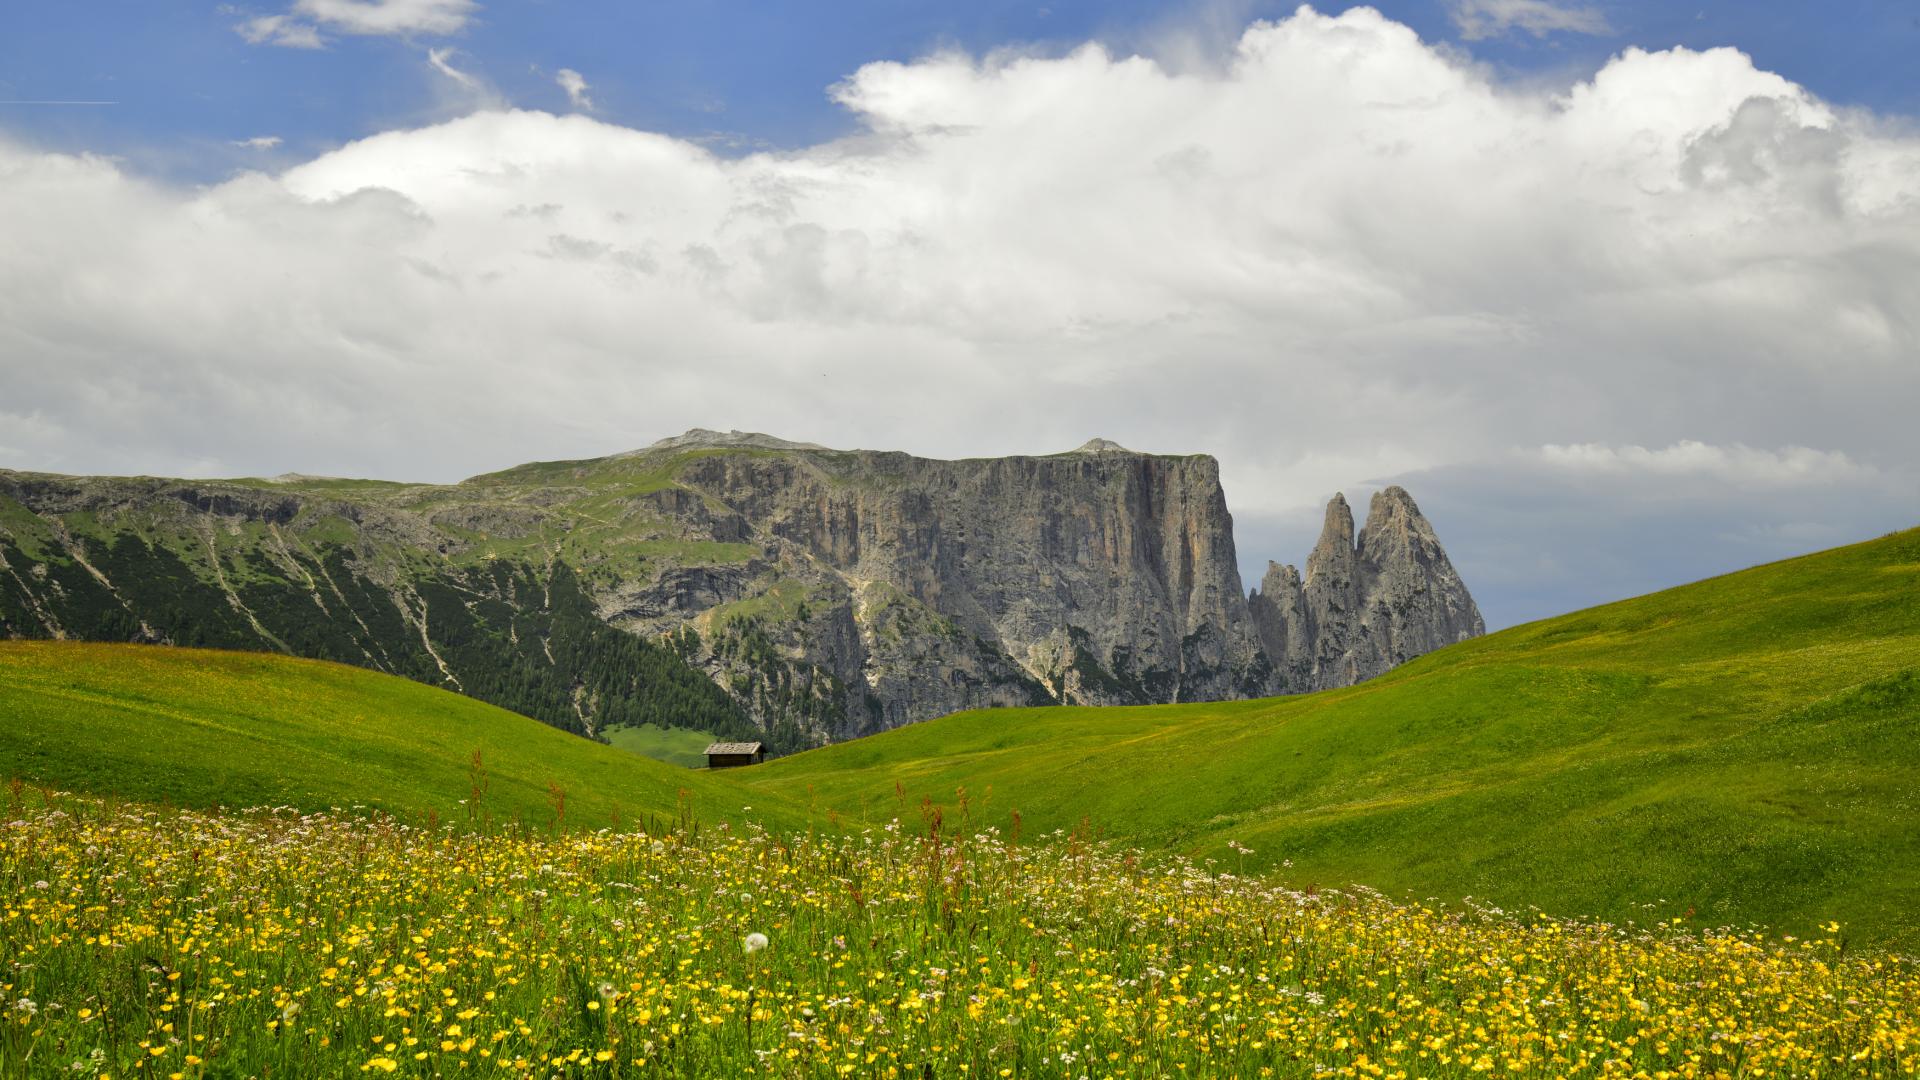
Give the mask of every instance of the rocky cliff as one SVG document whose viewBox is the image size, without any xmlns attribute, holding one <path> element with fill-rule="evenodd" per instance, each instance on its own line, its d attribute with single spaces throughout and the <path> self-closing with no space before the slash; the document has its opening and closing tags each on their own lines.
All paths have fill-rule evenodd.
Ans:
<svg viewBox="0 0 1920 1080">
<path fill-rule="evenodd" d="M 847 738 L 965 708 L 1062 702 L 1113 704 L 1234 698 L 1344 684 L 1479 629 L 1478 615 L 1424 519 L 1402 491 L 1382 492 L 1357 540 L 1344 501 L 1336 500 L 1305 576 L 1276 565 L 1252 596 L 1242 592 L 1228 511 L 1212 457 L 1138 454 L 1101 440 L 1063 455 L 942 461 L 889 452 L 839 451 L 752 434 L 696 431 L 614 458 L 533 464 L 447 486 L 301 478 L 225 481 L 58 477 L 0 472 L 0 633 L 261 647 L 357 663 L 447 685 L 584 733 L 641 721 L 767 734 L 782 749 Z"/>
<path fill-rule="evenodd" d="M 1272 563 L 1260 589 L 1251 595 L 1248 604 L 1262 644 L 1282 684 L 1293 690 L 1314 690 L 1350 685 L 1372 677 L 1425 652 L 1484 633 L 1484 623 L 1465 586 L 1442 549 L 1433 529 L 1405 490 L 1395 486 L 1373 495 L 1365 527 L 1355 536 L 1352 514 L 1343 496 L 1336 495 L 1327 508 L 1321 536 L 1309 556 L 1304 578 L 1292 567 Z"/>
</svg>

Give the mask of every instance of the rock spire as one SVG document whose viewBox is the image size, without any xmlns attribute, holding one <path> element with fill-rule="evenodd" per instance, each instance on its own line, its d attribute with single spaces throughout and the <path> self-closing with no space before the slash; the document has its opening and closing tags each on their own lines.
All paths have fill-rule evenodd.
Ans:
<svg viewBox="0 0 1920 1080">
<path fill-rule="evenodd" d="M 1344 686 L 1368 679 L 1423 653 L 1485 633 L 1482 617 L 1430 525 L 1405 489 L 1393 485 L 1372 496 L 1366 524 L 1356 536 L 1351 511 L 1343 495 L 1336 494 L 1327 507 L 1322 533 L 1308 560 L 1304 578 L 1291 567 L 1271 563 L 1261 587 L 1249 597 L 1250 615 L 1282 691 L 1295 692 Z"/>
</svg>

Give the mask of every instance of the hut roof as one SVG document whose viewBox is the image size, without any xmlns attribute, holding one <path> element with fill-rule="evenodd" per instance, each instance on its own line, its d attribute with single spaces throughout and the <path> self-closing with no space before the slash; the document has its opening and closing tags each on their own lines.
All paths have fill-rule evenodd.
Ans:
<svg viewBox="0 0 1920 1080">
<path fill-rule="evenodd" d="M 763 743 L 756 742 L 718 742 L 710 744 L 704 752 L 708 755 L 748 755 L 758 753 L 762 750 Z"/>
</svg>

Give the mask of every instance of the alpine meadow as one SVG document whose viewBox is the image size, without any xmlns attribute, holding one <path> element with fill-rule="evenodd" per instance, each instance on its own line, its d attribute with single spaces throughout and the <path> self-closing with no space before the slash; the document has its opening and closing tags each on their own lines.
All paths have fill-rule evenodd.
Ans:
<svg viewBox="0 0 1920 1080">
<path fill-rule="evenodd" d="M 1898 4 L 1664 6 L 1651 0 L 1389 0 L 1343 9 L 1163 0 L 696 5 L 490 0 L 265 0 L 247 5 L 24 5 L 0 26 L 0 1080 L 337 1080 L 342 1077 L 576 1080 L 1830 1080 L 1920 1078 L 1920 245 L 1920 23 Z"/>
</svg>

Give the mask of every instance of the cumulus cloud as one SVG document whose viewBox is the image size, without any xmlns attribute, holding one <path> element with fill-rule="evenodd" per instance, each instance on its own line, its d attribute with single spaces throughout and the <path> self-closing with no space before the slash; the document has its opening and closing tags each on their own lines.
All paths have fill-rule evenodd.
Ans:
<svg viewBox="0 0 1920 1080">
<path fill-rule="evenodd" d="M 589 86 L 587 80 L 577 71 L 563 67 L 555 74 L 555 81 L 567 95 L 574 108 L 592 111 L 595 106 L 589 94 Z"/>
<path fill-rule="evenodd" d="M 245 17 L 235 28 L 249 43 L 308 48 L 324 48 L 323 31 L 341 34 L 371 36 L 448 35 L 464 29 L 479 7 L 475 0 L 298 0 L 283 14 Z"/>
<path fill-rule="evenodd" d="M 233 145 L 247 149 L 262 150 L 270 150 L 279 147 L 283 142 L 282 137 L 275 135 L 258 136 L 240 140 L 234 140 Z"/>
<path fill-rule="evenodd" d="M 1562 4 L 1551 0 L 1456 0 L 1451 16 L 1464 39 L 1471 41 L 1500 36 L 1518 28 L 1539 38 L 1558 31 L 1594 35 L 1609 35 L 1614 31 L 1603 13 L 1591 6 Z"/>
<path fill-rule="evenodd" d="M 1302 556 L 1295 530 L 1333 490 L 1405 477 L 1453 550 L 1501 520 L 1502 552 L 1567 550 L 1588 506 L 1661 535 L 1640 511 L 1681 513 L 1716 491 L 1758 506 L 1750 534 L 1807 538 L 1809 521 L 1843 536 L 1910 512 L 1920 364 L 1920 141 L 1875 116 L 1831 107 L 1733 50 L 1628 51 L 1561 93 L 1515 89 L 1369 9 L 1252 24 L 1220 65 L 1175 68 L 1090 45 L 1059 57 L 946 55 L 863 66 L 833 92 L 859 124 L 855 136 L 802 150 L 724 158 L 693 142 L 574 116 L 500 110 L 362 139 L 287 170 L 185 191 L 144 179 L 114 161 L 0 145 L 0 370 L 8 407 L 45 420 L 8 438 L 13 465 L 80 471 L 315 472 L 448 479 L 523 460 L 613 452 L 695 425 L 943 455 L 1060 451 L 1099 434 L 1142 449 L 1219 455 L 1247 561 Z M 1576 559 L 1523 578 L 1459 552 L 1487 578 L 1488 607 L 1518 618 L 1531 597 L 1564 597 L 1583 572 Z M 1798 468 L 1830 480 L 1783 493 L 1752 478 Z M 1779 552 L 1719 539 L 1717 552 Z"/>
</svg>

